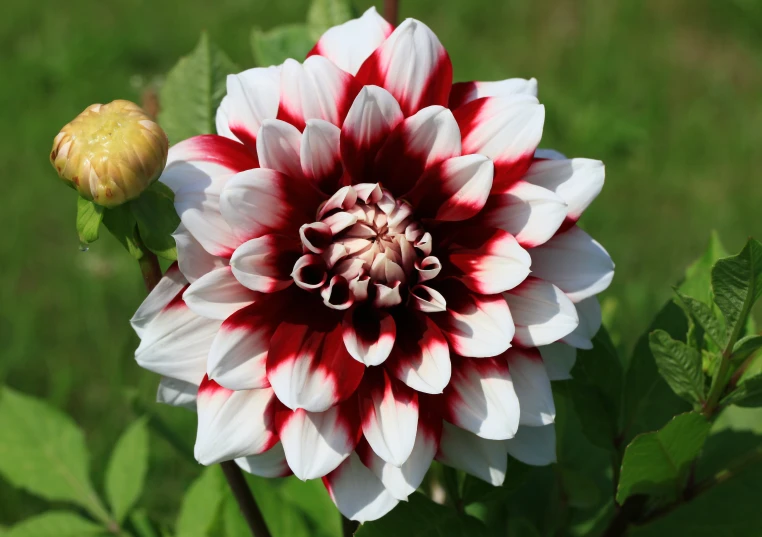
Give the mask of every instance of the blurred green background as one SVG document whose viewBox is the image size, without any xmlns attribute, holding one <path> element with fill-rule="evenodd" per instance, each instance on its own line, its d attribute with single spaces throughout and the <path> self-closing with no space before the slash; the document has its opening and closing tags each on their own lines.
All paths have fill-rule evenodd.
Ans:
<svg viewBox="0 0 762 537">
<path fill-rule="evenodd" d="M 401 17 L 418 17 L 432 27 L 452 55 L 456 80 L 537 77 L 547 114 L 543 144 L 570 155 L 597 158 L 607 163 L 605 190 L 583 218 L 583 226 L 606 247 L 618 265 L 616 279 L 604 297 L 619 344 L 629 346 L 671 291 L 687 264 L 702 252 L 711 230 L 716 229 L 729 251 L 739 250 L 747 235 L 762 237 L 762 150 L 762 2 L 755 0 L 649 0 L 613 2 L 609 0 L 401 0 Z M 127 388 L 136 387 L 137 399 L 150 406 L 159 379 L 139 369 L 131 357 L 138 340 L 126 322 L 145 295 L 137 264 L 106 234 L 86 252 L 80 251 L 74 226 L 75 194 L 60 183 L 46 158 L 57 130 L 91 103 L 123 98 L 139 101 L 142 90 L 193 48 L 204 28 L 242 69 L 253 65 L 249 42 L 250 29 L 304 20 L 308 0 L 265 2 L 260 0 L 184 1 L 113 0 L 106 2 L 72 0 L 68 2 L 7 0 L 0 18 L 0 103 L 0 160 L 3 164 L 0 248 L 0 383 L 45 398 L 71 414 L 84 429 L 93 454 L 93 475 L 100 475 L 116 437 L 137 414 Z M 172 520 L 182 491 L 199 469 L 158 438 L 152 438 L 152 477 L 143 504 Z M 10 524 L 43 506 L 39 501 L 0 483 L 0 524 Z M 181 410 L 150 408 L 166 416 L 191 445 L 196 418 Z M 365 0 L 355 3 L 360 11 L 371 5 Z"/>
</svg>

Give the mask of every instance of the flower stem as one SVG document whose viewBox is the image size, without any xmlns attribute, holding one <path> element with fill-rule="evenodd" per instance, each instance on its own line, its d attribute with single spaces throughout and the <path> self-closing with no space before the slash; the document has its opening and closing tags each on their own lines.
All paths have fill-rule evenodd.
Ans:
<svg viewBox="0 0 762 537">
<path fill-rule="evenodd" d="M 225 461 L 220 464 L 229 486 L 238 504 L 240 510 L 254 537 L 272 537 L 262 515 L 240 468 L 232 461 Z M 156 255 L 143 246 L 143 255 L 139 261 L 141 272 L 149 294 L 162 278 L 162 274 L 158 259 Z"/>
<path fill-rule="evenodd" d="M 227 481 L 243 515 L 254 537 L 272 537 L 265 522 L 262 514 L 253 496 L 240 468 L 232 461 L 225 461 L 220 464 Z"/>
<path fill-rule="evenodd" d="M 397 25 L 398 15 L 399 0 L 384 0 L 383 14 L 385 19 L 392 25 Z"/>
<path fill-rule="evenodd" d="M 139 261 L 141 271 L 147 291 L 150 293 L 159 282 L 162 276 L 161 268 L 157 256 L 152 252 L 143 247 L 144 252 L 143 255 Z"/>
<path fill-rule="evenodd" d="M 342 515 L 342 533 L 343 537 L 352 537 L 359 527 L 359 523 L 355 521 L 350 520 Z"/>
</svg>

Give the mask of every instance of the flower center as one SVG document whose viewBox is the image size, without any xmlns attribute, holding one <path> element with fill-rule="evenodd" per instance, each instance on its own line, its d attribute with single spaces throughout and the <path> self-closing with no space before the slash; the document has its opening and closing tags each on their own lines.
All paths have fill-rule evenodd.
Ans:
<svg viewBox="0 0 762 537">
<path fill-rule="evenodd" d="M 318 209 L 317 221 L 301 226 L 300 234 L 305 254 L 295 263 L 292 275 L 296 284 L 303 289 L 320 292 L 326 305 L 335 309 L 346 309 L 356 302 L 370 300 L 378 307 L 390 307 L 401 303 L 409 287 L 436 276 L 441 268 L 438 260 L 431 255 L 432 238 L 414 218 L 411 206 L 403 200 L 397 200 L 378 184 L 359 184 L 342 188 Z"/>
</svg>

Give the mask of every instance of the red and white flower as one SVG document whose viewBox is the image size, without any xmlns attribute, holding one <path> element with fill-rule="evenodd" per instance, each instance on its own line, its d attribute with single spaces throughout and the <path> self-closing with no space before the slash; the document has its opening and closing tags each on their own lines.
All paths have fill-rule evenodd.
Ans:
<svg viewBox="0 0 762 537">
<path fill-rule="evenodd" d="M 175 192 L 175 205 L 183 223 L 176 233 L 179 259 L 137 312 L 132 322 L 142 341 L 135 355 L 139 364 L 164 376 L 158 395 L 161 402 L 197 408 L 199 420 L 195 457 L 204 465 L 232 459 L 249 472 L 270 477 L 292 473 L 301 479 L 322 478 L 338 508 L 347 517 L 362 521 L 379 518 L 414 491 L 434 458 L 498 485 L 504 479 L 508 454 L 529 464 L 547 464 L 555 460 L 554 405 L 549 380 L 568 377 L 575 347 L 587 348 L 601 321 L 595 295 L 608 287 L 614 267 L 606 251 L 575 223 L 603 186 L 603 164 L 538 151 L 545 111 L 536 98 L 536 80 L 452 83 L 452 66 L 446 50 L 428 26 L 410 18 L 394 29 L 371 8 L 361 17 L 328 30 L 302 63 L 290 59 L 278 67 L 252 69 L 228 78 L 228 92 L 217 113 L 217 135 L 198 136 L 174 145 L 161 180 Z"/>
</svg>

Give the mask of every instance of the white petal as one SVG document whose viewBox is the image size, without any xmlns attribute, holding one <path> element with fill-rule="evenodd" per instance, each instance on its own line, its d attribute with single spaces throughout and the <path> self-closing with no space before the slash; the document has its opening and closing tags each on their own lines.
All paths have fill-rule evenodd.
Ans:
<svg viewBox="0 0 762 537">
<path fill-rule="evenodd" d="M 449 347 L 446 339 L 439 329 L 428 316 L 411 312 L 397 321 L 403 321 L 405 329 L 400 331 L 389 359 L 386 366 L 389 371 L 408 386 L 419 392 L 434 394 L 438 394 L 442 392 L 449 382 L 451 377 L 451 367 Z"/>
<path fill-rule="evenodd" d="M 375 453 L 367 442 L 362 442 L 357 448 L 357 453 L 363 463 L 375 474 L 394 497 L 403 501 L 420 486 L 437 452 L 441 433 L 441 425 L 432 428 L 421 419 L 419 423 L 414 446 L 410 455 L 403 465 L 398 467 L 384 460 Z"/>
<path fill-rule="evenodd" d="M 374 84 L 387 88 L 400 104 L 406 116 L 410 116 L 422 108 L 432 105 L 446 105 L 452 82 L 452 67 L 449 56 L 437 37 L 428 26 L 414 19 L 407 19 L 399 25 L 379 48 L 365 62 L 356 75 L 358 79 L 363 85 Z"/>
<path fill-rule="evenodd" d="M 294 282 L 290 274 L 296 261 L 300 257 L 301 245 L 297 239 L 286 236 L 268 234 L 248 241 L 238 247 L 231 257 L 230 264 L 234 277 L 243 285 L 249 289 L 265 293 L 277 292 L 288 287 Z"/>
<path fill-rule="evenodd" d="M 447 259 L 457 270 L 457 277 L 473 291 L 487 295 L 496 294 L 514 288 L 526 279 L 530 272 L 531 259 L 529 253 L 521 247 L 511 234 L 499 229 L 489 228 L 473 228 L 454 233 L 451 238 L 450 251 Z"/>
<path fill-rule="evenodd" d="M 351 309 L 344 315 L 343 326 L 343 339 L 347 350 L 354 359 L 369 366 L 379 365 L 387 359 L 395 343 L 396 327 L 393 317 L 387 312 L 373 308 L 361 307 Z"/>
<path fill-rule="evenodd" d="M 493 178 L 494 168 L 492 161 L 483 155 L 474 154 L 451 158 L 429 170 L 423 175 L 410 193 L 406 196 L 416 207 L 417 213 L 424 218 L 432 218 L 442 221 L 462 221 L 477 215 L 484 207 L 488 200 Z"/>
<path fill-rule="evenodd" d="M 201 464 L 208 465 L 245 456 L 260 454 L 271 448 L 277 440 L 274 429 L 273 416 L 274 392 L 270 389 L 233 391 L 222 387 L 212 381 L 206 380 L 200 387 L 197 400 L 198 426 L 194 455 Z"/>
<path fill-rule="evenodd" d="M 548 376 L 551 381 L 564 380 L 572 379 L 571 372 L 576 360 L 576 349 L 564 343 L 558 342 L 550 345 L 538 347 L 545 365 Z"/>
<path fill-rule="evenodd" d="M 300 147 L 302 134 L 296 127 L 284 121 L 269 118 L 262 123 L 257 136 L 257 152 L 261 167 L 275 170 L 291 177 L 300 177 L 302 174 L 300 162 Z"/>
<path fill-rule="evenodd" d="M 289 307 L 289 303 L 277 294 L 262 296 L 258 302 L 240 310 L 226 319 L 223 323 L 211 346 L 207 365 L 209 377 L 226 388 L 238 390 L 270 387 L 266 374 L 266 361 L 271 338 L 282 317 L 282 310 Z"/>
<path fill-rule="evenodd" d="M 578 158 L 566 160 L 540 160 L 534 162 L 523 179 L 528 182 L 553 191 L 568 204 L 568 218 L 572 221 L 578 220 L 582 213 L 599 194 L 603 186 L 605 178 L 605 168 L 602 162 L 595 160 Z"/>
<path fill-rule="evenodd" d="M 237 74 L 227 75 L 227 94 L 217 113 L 217 127 L 218 133 L 224 136 L 228 136 L 228 131 L 235 138 L 254 148 L 257 134 L 263 121 L 275 118 L 278 111 L 280 87 L 280 67 L 253 68 Z"/>
<path fill-rule="evenodd" d="M 515 384 L 506 361 L 501 357 L 495 358 L 459 359 L 454 362 L 451 382 L 445 390 L 445 418 L 452 423 L 485 439 L 502 440 L 513 437 L 520 424 L 520 405 L 515 388 Z"/>
<path fill-rule="evenodd" d="M 343 171 L 340 153 L 340 136 L 341 130 L 335 125 L 327 121 L 316 119 L 311 119 L 306 122 L 306 126 L 302 135 L 300 150 L 301 172 L 324 192 L 332 194 L 336 191 L 336 187 Z M 318 217 L 322 218 L 322 214 Z"/>
<path fill-rule="evenodd" d="M 189 410 L 196 411 L 196 403 L 198 388 L 196 384 L 191 383 L 167 377 L 163 377 L 160 382 L 157 392 L 157 402 L 173 406 L 185 408 Z"/>
<path fill-rule="evenodd" d="M 333 407 L 325 412 L 318 413 L 308 412 L 302 409 L 294 411 L 284 410 L 277 412 L 276 419 L 277 430 L 290 468 L 297 477 L 302 480 L 318 478 L 326 475 L 344 461 L 355 448 L 358 424 L 356 416 L 347 405 Z"/>
<path fill-rule="evenodd" d="M 407 460 L 413 450 L 418 424 L 418 398 L 415 392 L 383 371 L 367 371 L 364 387 L 359 393 L 359 404 L 363 433 L 374 452 L 386 461 L 399 467 Z"/>
<path fill-rule="evenodd" d="M 574 347 L 582 349 L 593 349 L 593 344 L 592 340 L 599 330 L 602 324 L 602 318 L 600 304 L 596 296 L 592 296 L 575 304 L 580 321 L 579 326 L 571 333 L 562 339 L 563 342 Z"/>
<path fill-rule="evenodd" d="M 321 37 L 311 54 L 318 54 L 328 58 L 339 67 L 352 75 L 356 74 L 363 62 L 393 32 L 393 27 L 377 13 L 374 6 L 365 11 L 361 17 L 351 20 L 327 30 Z"/>
<path fill-rule="evenodd" d="M 163 276 L 159 282 L 149 294 L 132 317 L 130 321 L 131 325 L 139 337 L 142 338 L 148 325 L 181 293 L 188 284 L 188 281 L 177 265 L 172 265 Z"/>
<path fill-rule="evenodd" d="M 257 160 L 243 145 L 221 136 L 206 135 L 194 137 L 170 147 L 166 167 L 160 180 L 172 189 L 175 195 L 174 204 L 183 224 L 198 242 L 213 256 L 228 257 L 240 242 L 233 234 L 229 226 L 222 217 L 220 210 L 220 195 L 229 178 L 239 172 L 257 167 Z"/>
<path fill-rule="evenodd" d="M 220 257 L 214 256 L 206 251 L 203 247 L 193 236 L 182 223 L 181 223 L 173 235 L 177 248 L 177 252 L 178 262 L 180 270 L 187 279 L 191 283 L 214 269 L 227 265 L 227 260 Z"/>
<path fill-rule="evenodd" d="M 614 264 L 609 255 L 603 247 L 580 228 L 574 226 L 569 230 L 557 235 L 545 244 L 531 250 L 533 275 L 556 285 L 575 303 L 601 292 L 609 286 L 614 274 Z"/>
<path fill-rule="evenodd" d="M 540 427 L 536 427 L 522 426 L 514 438 L 507 441 L 507 449 L 509 454 L 516 459 L 526 464 L 534 466 L 544 466 L 556 462 L 556 442 L 555 425 L 551 424 Z"/>
<path fill-rule="evenodd" d="M 375 520 L 385 515 L 397 505 L 398 501 L 384 486 L 380 480 L 361 462 L 357 454 L 353 454 L 334 471 L 324 478 L 324 483 L 332 499 L 341 513 L 349 519 L 363 522 Z"/>
<path fill-rule="evenodd" d="M 450 108 L 454 109 L 474 100 L 484 97 L 505 97 L 513 95 L 529 95 L 537 98 L 537 80 L 533 78 L 529 79 L 514 78 L 499 81 L 479 82 L 465 82 L 453 84 L 452 91 L 450 97 Z"/>
<path fill-rule="evenodd" d="M 251 474 L 268 478 L 283 477 L 289 475 L 291 472 L 286 461 L 282 444 L 278 442 L 270 449 L 261 454 L 235 459 L 236 464 L 245 471 Z"/>
<path fill-rule="evenodd" d="M 546 242 L 556 233 L 563 223 L 567 214 L 567 206 L 562 198 L 545 188 L 522 181 L 518 181 L 505 192 L 491 195 L 479 217 L 485 225 L 502 229 L 514 235 L 521 245 L 527 247 L 534 247 Z"/>
<path fill-rule="evenodd" d="M 371 85 L 362 88 L 349 109 L 341 131 L 340 144 L 342 159 L 347 170 L 353 178 L 355 183 L 363 183 L 374 174 L 376 153 L 388 135 L 403 119 L 403 115 L 399 105 L 393 96 L 383 88 Z"/>
<path fill-rule="evenodd" d="M 574 305 L 564 293 L 551 283 L 534 277 L 530 277 L 517 287 L 503 294 L 510 308 L 516 328 L 516 339 L 523 347 L 531 347 L 549 344 L 559 340 L 573 331 L 580 324 Z"/>
<path fill-rule="evenodd" d="M 359 385 L 366 367 L 351 357 L 345 347 L 342 337 L 342 329 L 340 325 L 330 329 L 325 324 L 331 319 L 330 311 L 323 308 L 321 312 L 313 313 L 324 317 L 308 320 L 316 326 L 281 322 L 270 341 L 267 359 L 267 376 L 280 401 L 287 407 L 293 409 L 303 408 L 312 412 L 323 412 L 352 395 Z"/>
<path fill-rule="evenodd" d="M 448 339 L 453 350 L 460 355 L 470 357 L 484 357 L 497 356 L 509 348 L 514 334 L 514 325 L 508 305 L 501 295 L 481 295 L 471 291 L 459 282 L 447 281 L 439 287 L 447 302 L 447 311 L 431 315 L 433 319 Z"/>
<path fill-rule="evenodd" d="M 511 165 L 523 159 L 531 158 L 541 138 L 545 113 L 544 107 L 538 103 L 537 99 L 528 95 L 514 95 L 507 97 L 492 97 L 471 103 L 457 110 L 455 116 L 460 126 L 464 153 L 478 153 L 489 157 L 498 165 Z"/>
<path fill-rule="evenodd" d="M 207 358 L 212 341 L 220 326 L 220 321 L 199 316 L 190 310 L 183 301 L 180 292 L 174 299 L 152 318 L 150 322 L 142 329 L 140 345 L 135 353 L 135 358 L 140 366 L 159 374 L 199 385 L 205 374 Z"/>
<path fill-rule="evenodd" d="M 514 388 L 518 398 L 521 412 L 519 422 L 521 426 L 529 426 L 536 427 L 550 424 L 554 422 L 556 414 L 550 380 L 541 356 L 535 349 L 527 350 L 513 348 L 505 354 L 514 383 Z"/>
<path fill-rule="evenodd" d="M 496 486 L 501 486 L 505 478 L 507 465 L 507 440 L 490 440 L 482 438 L 451 424 L 444 422 L 437 460 L 447 465 L 466 472 Z"/>
<path fill-rule="evenodd" d="M 212 319 L 224 320 L 231 314 L 252 303 L 257 298 L 258 294 L 243 286 L 234 276 L 230 266 L 224 266 L 208 273 L 197 280 L 185 291 L 183 298 L 188 307 L 196 314 Z"/>
<path fill-rule="evenodd" d="M 351 75 L 341 70 L 327 58 L 320 56 L 310 56 L 302 64 L 292 59 L 287 59 L 281 67 L 281 96 L 278 117 L 294 125 L 302 131 L 308 119 L 321 119 L 338 126 L 342 125 L 348 109 L 359 88 Z"/>
</svg>

